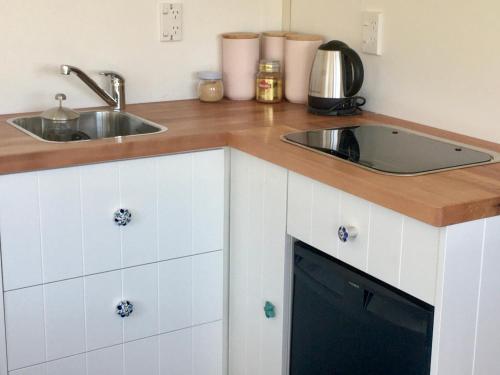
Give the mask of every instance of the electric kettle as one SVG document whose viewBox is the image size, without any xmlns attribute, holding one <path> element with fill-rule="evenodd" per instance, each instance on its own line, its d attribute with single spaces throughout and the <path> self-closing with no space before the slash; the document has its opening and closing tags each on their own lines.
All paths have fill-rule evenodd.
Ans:
<svg viewBox="0 0 500 375">
<path fill-rule="evenodd" d="M 365 97 L 355 96 L 361 88 L 364 77 L 364 71 L 361 59 L 357 53 L 346 44 L 340 41 L 331 41 L 320 46 L 317 51 L 311 70 L 308 100 L 309 111 L 316 114 L 325 115 L 351 115 L 361 113 L 360 107 L 366 103 Z"/>
</svg>

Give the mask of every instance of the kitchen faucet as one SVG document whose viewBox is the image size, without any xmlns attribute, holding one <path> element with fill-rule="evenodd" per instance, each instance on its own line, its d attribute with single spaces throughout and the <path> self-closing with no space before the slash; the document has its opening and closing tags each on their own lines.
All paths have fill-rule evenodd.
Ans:
<svg viewBox="0 0 500 375">
<path fill-rule="evenodd" d="M 123 77 L 117 73 L 110 71 L 104 71 L 99 73 L 99 74 L 110 77 L 111 89 L 111 94 L 108 93 L 100 87 L 97 83 L 81 70 L 79 68 L 69 65 L 61 65 L 60 70 L 61 74 L 68 75 L 73 72 L 89 87 L 110 106 L 113 107 L 113 111 L 122 111 L 125 107 L 125 81 Z"/>
</svg>

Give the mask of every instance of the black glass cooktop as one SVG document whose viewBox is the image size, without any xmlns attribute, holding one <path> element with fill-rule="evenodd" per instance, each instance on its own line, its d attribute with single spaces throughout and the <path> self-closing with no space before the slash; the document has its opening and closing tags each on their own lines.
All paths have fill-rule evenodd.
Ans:
<svg viewBox="0 0 500 375">
<path fill-rule="evenodd" d="M 289 134 L 284 136 L 284 140 L 304 147 L 342 159 L 379 172 L 402 175 L 410 175 L 434 172 L 447 169 L 469 166 L 484 163 L 500 161 L 497 153 L 470 148 L 465 146 L 451 143 L 445 140 L 426 136 L 398 128 L 382 125 L 361 125 L 340 128 L 309 131 Z"/>
</svg>

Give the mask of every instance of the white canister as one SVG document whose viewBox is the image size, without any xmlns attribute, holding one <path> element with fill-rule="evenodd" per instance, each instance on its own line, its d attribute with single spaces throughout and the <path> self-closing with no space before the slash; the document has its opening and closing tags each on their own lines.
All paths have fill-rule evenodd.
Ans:
<svg viewBox="0 0 500 375">
<path fill-rule="evenodd" d="M 284 69 L 284 62 L 285 40 L 287 35 L 291 33 L 287 32 L 277 31 L 272 31 L 270 32 L 264 32 L 262 35 L 262 59 L 280 61 L 282 72 Z"/>
<path fill-rule="evenodd" d="M 309 79 L 312 66 L 315 55 L 318 48 L 323 42 L 323 38 L 317 35 L 299 34 L 290 34 L 286 36 L 285 47 L 285 96 L 287 100 L 293 103 L 298 103 L 302 104 L 307 103 L 308 99 L 309 83 Z"/>
<path fill-rule="evenodd" d="M 228 33 L 222 35 L 222 66 L 225 96 L 232 100 L 250 100 L 255 98 L 255 79 L 260 58 L 260 43 L 259 34 L 253 33 Z"/>
</svg>

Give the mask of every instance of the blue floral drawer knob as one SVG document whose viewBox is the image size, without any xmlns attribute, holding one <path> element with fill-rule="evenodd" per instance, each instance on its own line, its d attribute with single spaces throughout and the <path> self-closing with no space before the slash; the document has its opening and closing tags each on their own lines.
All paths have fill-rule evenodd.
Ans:
<svg viewBox="0 0 500 375">
<path fill-rule="evenodd" d="M 340 226 L 338 230 L 338 236 L 340 241 L 345 243 L 346 242 L 350 240 L 354 240 L 357 236 L 358 232 L 356 228 L 352 226 Z"/>
<path fill-rule="evenodd" d="M 120 317 L 124 318 L 129 316 L 133 313 L 134 309 L 134 305 L 129 301 L 128 300 L 124 300 L 119 303 L 116 307 L 116 312 Z"/>
<path fill-rule="evenodd" d="M 115 211 L 114 216 L 114 222 L 119 226 L 125 226 L 130 223 L 130 222 L 132 218 L 132 214 L 128 209 L 124 209 L 122 208 Z"/>
</svg>

